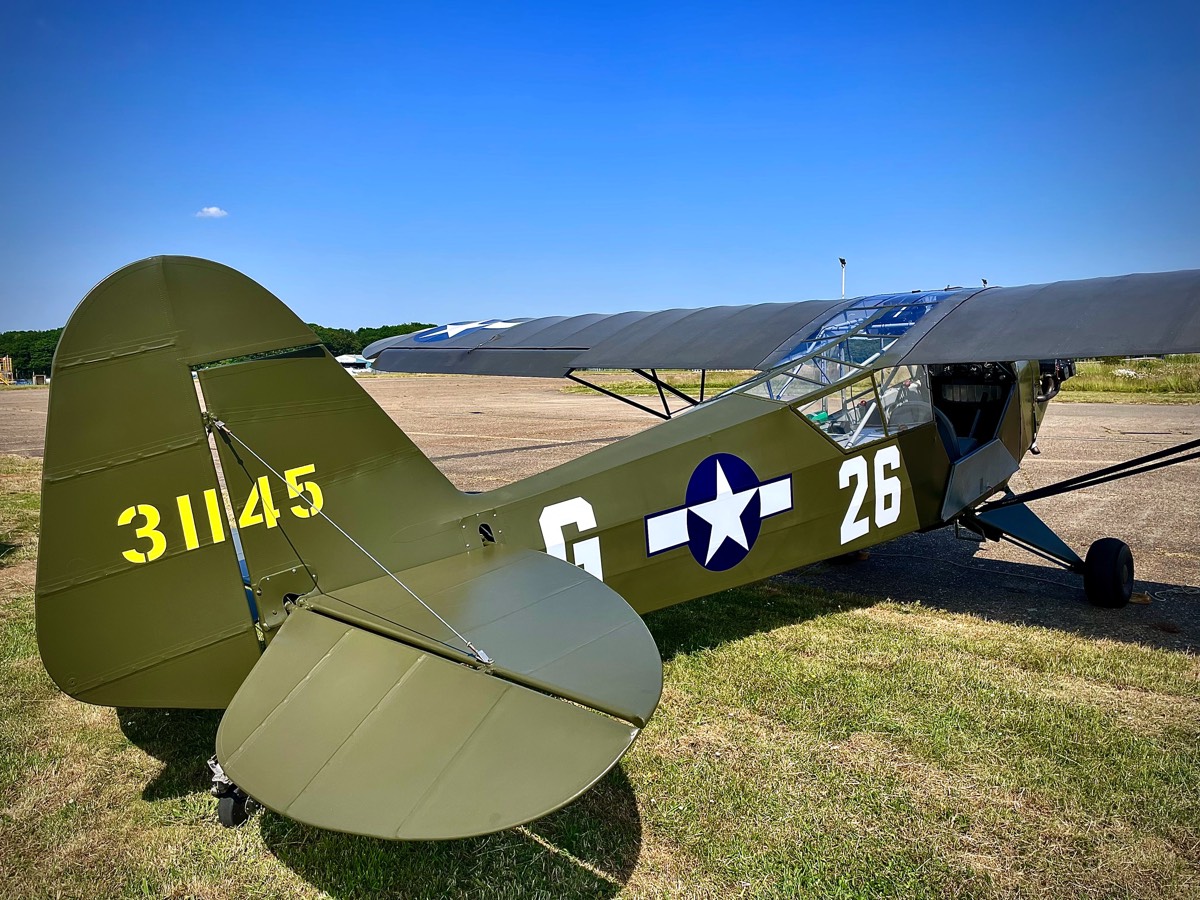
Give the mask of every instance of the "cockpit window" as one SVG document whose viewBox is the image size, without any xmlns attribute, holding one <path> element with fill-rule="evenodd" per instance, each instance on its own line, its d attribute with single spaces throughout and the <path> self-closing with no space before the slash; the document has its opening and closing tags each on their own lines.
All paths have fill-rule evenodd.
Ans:
<svg viewBox="0 0 1200 900">
<path fill-rule="evenodd" d="M 934 420 L 927 374 L 923 367 L 903 366 L 873 371 L 871 367 L 904 333 L 951 293 L 942 291 L 862 298 L 822 323 L 789 353 L 782 364 L 731 390 L 789 405 L 844 448 L 855 447 Z"/>
<path fill-rule="evenodd" d="M 883 423 L 873 378 L 869 375 L 848 383 L 801 406 L 796 407 L 796 411 L 807 419 L 838 444 L 847 449 L 865 444 L 887 436 Z"/>
<path fill-rule="evenodd" d="M 907 429 L 932 422 L 934 416 L 926 371 L 922 366 L 900 366 L 876 371 L 843 383 L 834 389 L 793 407 L 796 411 L 842 447 L 848 449 L 893 436 Z"/>
<path fill-rule="evenodd" d="M 892 434 L 914 427 L 932 422 L 934 416 L 928 375 L 926 369 L 920 366 L 900 366 L 875 372 L 880 400 L 887 431 Z"/>
<path fill-rule="evenodd" d="M 776 401 L 790 403 L 821 392 L 846 380 L 851 380 L 868 368 L 918 321 L 939 303 L 955 292 L 939 291 L 864 297 L 820 324 L 788 353 L 783 363 L 732 390 Z"/>
</svg>

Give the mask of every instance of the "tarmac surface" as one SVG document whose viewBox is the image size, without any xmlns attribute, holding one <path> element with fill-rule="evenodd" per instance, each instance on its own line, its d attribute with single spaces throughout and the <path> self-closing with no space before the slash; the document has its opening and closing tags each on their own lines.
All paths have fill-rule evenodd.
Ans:
<svg viewBox="0 0 1200 900">
<path fill-rule="evenodd" d="M 1138 589 L 1150 601 L 1115 611 L 1095 609 L 1085 601 L 1079 578 L 1012 545 L 958 540 L 951 529 L 901 538 L 873 549 L 868 560 L 854 563 L 823 562 L 779 577 L 787 581 L 837 591 L 913 602 L 994 619 L 1061 629 L 1092 638 L 1132 641 L 1174 649 L 1200 651 L 1200 461 L 1191 461 L 1143 475 L 1039 501 L 1032 508 L 1081 556 L 1098 537 L 1112 536 L 1128 542 L 1134 553 Z M 559 380 L 449 376 L 380 376 L 360 379 L 365 389 L 462 490 L 486 490 L 544 470 L 657 423 L 651 416 L 599 395 L 565 393 Z M 1028 455 L 1010 487 L 1022 492 L 1200 437 L 1200 406 L 1052 403 L 1039 438 L 1041 456 Z M 48 389 L 0 389 L 0 453 L 40 456 L 43 451 Z"/>
</svg>

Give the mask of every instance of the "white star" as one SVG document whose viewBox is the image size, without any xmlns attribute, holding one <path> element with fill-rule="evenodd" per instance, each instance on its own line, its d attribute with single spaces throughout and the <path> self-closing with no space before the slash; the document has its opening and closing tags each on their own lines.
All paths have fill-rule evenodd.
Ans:
<svg viewBox="0 0 1200 900">
<path fill-rule="evenodd" d="M 463 332 L 475 329 L 503 329 L 512 327 L 519 323 L 515 322 L 495 321 L 486 320 L 480 321 L 450 324 L 445 327 L 445 332 L 448 337 L 452 338 Z"/>
<path fill-rule="evenodd" d="M 730 539 L 749 551 L 749 543 L 741 518 L 742 513 L 758 492 L 758 486 L 738 493 L 733 493 L 718 459 L 716 463 L 716 475 L 717 495 L 715 499 L 689 508 L 711 525 L 709 543 L 705 563 L 707 567 L 726 539 Z"/>
</svg>

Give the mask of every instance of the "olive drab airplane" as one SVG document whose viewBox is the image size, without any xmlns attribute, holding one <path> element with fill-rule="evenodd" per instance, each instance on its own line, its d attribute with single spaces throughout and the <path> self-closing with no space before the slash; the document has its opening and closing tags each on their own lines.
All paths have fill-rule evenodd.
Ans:
<svg viewBox="0 0 1200 900">
<path fill-rule="evenodd" d="M 133 263 L 105 279 L 78 305 L 62 336 L 54 362 L 44 468 L 35 618 L 41 655 L 52 679 L 72 698 L 109 706 L 224 708 L 211 767 L 222 822 L 240 822 L 252 801 L 316 827 L 393 839 L 450 839 L 496 831 L 542 816 L 582 794 L 619 760 L 654 713 L 662 687 L 661 659 L 640 614 L 916 532 L 953 525 L 989 539 L 1009 539 L 1080 574 L 1091 602 L 1117 608 L 1130 597 L 1134 564 L 1123 542 L 1102 537 L 1081 558 L 1031 512 L 1028 501 L 1200 455 L 1199 441 L 1020 496 L 1007 489 L 1074 357 L 1200 351 L 1200 269 L 1010 288 L 950 289 L 849 299 L 602 315 L 461 322 L 378 342 L 366 350 L 379 370 L 567 377 L 588 384 L 587 370 L 629 368 L 657 386 L 660 424 L 537 475 L 486 493 L 456 490 L 283 303 L 249 278 L 214 262 L 166 255 Z M 714 396 L 681 392 L 658 376 L 667 368 L 757 370 L 755 378 Z"/>
</svg>

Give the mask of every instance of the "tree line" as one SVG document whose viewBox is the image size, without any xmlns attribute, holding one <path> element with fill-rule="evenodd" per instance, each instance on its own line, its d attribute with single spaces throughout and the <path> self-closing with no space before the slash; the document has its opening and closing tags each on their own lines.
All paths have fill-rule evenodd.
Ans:
<svg viewBox="0 0 1200 900">
<path fill-rule="evenodd" d="M 55 350 L 63 328 L 54 329 L 0 332 L 0 357 L 8 356 L 12 358 L 15 378 L 28 379 L 34 374 L 49 375 Z"/>
<path fill-rule="evenodd" d="M 12 358 L 15 377 L 19 379 L 29 379 L 35 374 L 49 374 L 55 351 L 63 328 L 42 330 L 24 330 L 0 332 L 0 357 L 8 356 Z M 332 355 L 359 354 L 369 344 L 380 339 L 433 327 L 430 323 L 411 322 L 402 324 L 360 328 L 355 330 L 327 327 L 309 322 L 310 327 Z"/>
<path fill-rule="evenodd" d="M 353 330 L 327 327 L 312 323 L 306 323 L 333 356 L 347 354 L 360 354 L 365 347 L 377 340 L 388 337 L 414 332 L 433 327 L 431 323 L 410 322 L 404 324 L 373 327 L 364 327 Z"/>
</svg>

